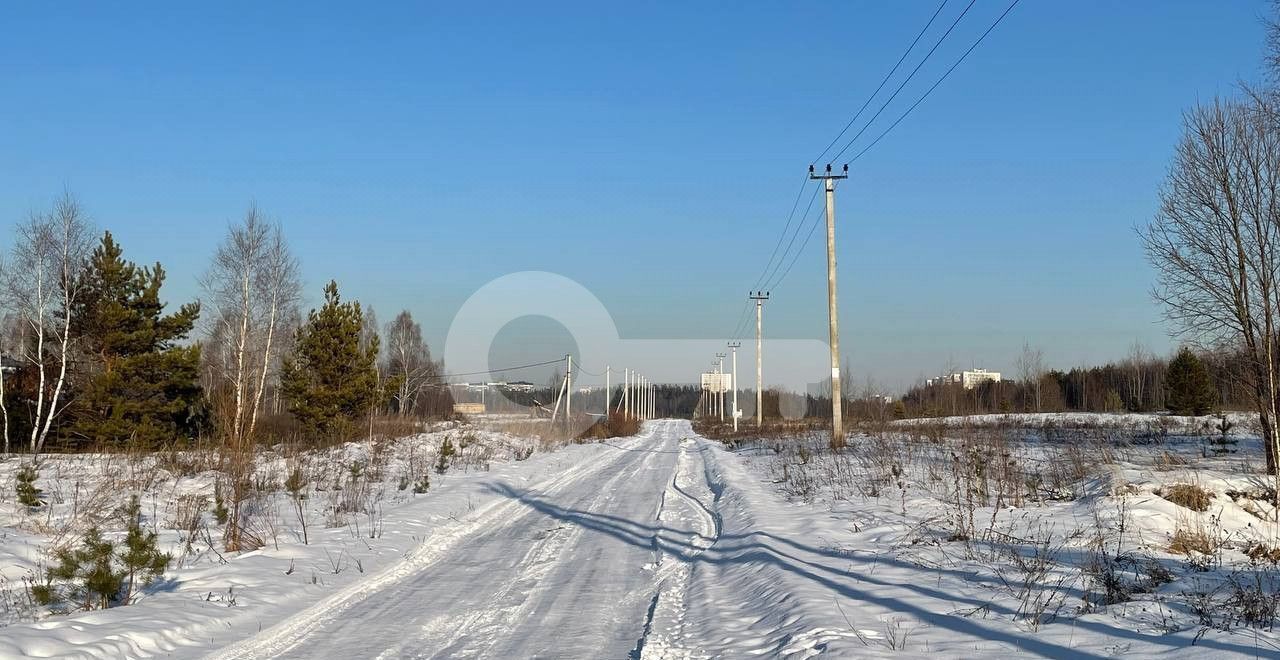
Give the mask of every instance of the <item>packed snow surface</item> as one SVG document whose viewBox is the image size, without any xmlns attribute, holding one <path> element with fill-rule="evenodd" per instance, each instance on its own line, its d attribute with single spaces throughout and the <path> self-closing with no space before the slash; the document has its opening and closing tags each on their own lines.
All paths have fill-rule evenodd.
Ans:
<svg viewBox="0 0 1280 660">
<path fill-rule="evenodd" d="M 932 655 L 951 658 L 1278 657 L 1272 632 L 1221 632 L 1170 623 L 1179 616 L 1145 600 L 1030 624 L 1021 613 L 1014 576 L 959 557 L 963 550 L 920 530 L 940 505 L 903 486 L 901 495 L 835 499 L 788 497 L 773 470 L 788 454 L 763 448 L 734 450 L 696 435 L 686 420 L 647 421 L 640 436 L 563 449 L 449 478 L 424 497 L 403 499 L 385 512 L 385 534 L 353 541 L 347 529 L 318 530 L 307 547 L 292 540 L 199 569 L 180 569 L 173 584 L 159 586 L 138 604 L 0 627 L 0 656 L 287 658 L 598 658 L 909 657 Z M 1013 538 L 1020 520 L 1024 529 L 1056 529 L 1061 540 L 1072 520 L 1093 525 L 1085 508 L 1111 496 L 1085 494 L 1081 499 L 1037 508 L 1034 526 L 1015 506 L 978 514 L 1000 519 L 1004 537 Z M 1133 471 L 1133 507 L 1144 517 L 1171 517 L 1173 505 L 1153 495 Z M 1058 583 L 1069 610 L 1083 597 L 1075 580 Z M 1084 540 L 1067 536 L 1058 552 L 1083 554 Z M 347 568 L 335 573 L 331 557 L 338 547 L 348 553 Z M 235 586 L 232 606 L 224 598 L 229 586 Z M 1033 540 L 1017 553 L 1035 553 Z"/>
</svg>

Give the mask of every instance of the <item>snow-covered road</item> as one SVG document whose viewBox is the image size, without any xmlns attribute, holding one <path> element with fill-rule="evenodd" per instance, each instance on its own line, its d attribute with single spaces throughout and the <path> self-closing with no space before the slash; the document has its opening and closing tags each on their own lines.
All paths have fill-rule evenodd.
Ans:
<svg viewBox="0 0 1280 660">
<path fill-rule="evenodd" d="M 1029 630 L 994 583 L 960 567 L 928 566 L 901 558 L 892 548 L 902 537 L 902 524 L 871 510 L 835 515 L 787 501 L 740 457 L 695 434 L 686 420 L 657 420 L 635 438 L 579 447 L 578 458 L 536 478 L 519 479 L 517 473 L 483 481 L 478 506 L 432 536 L 396 565 L 216 654 L 219 658 L 591 658 L 886 657 L 922 653 L 971 658 L 1042 657 L 1101 658 L 1130 652 L 1142 657 L 1251 657 L 1257 646 L 1232 639 L 1193 639 L 1194 629 L 1171 635 L 1145 634 L 1096 615 Z"/>
<path fill-rule="evenodd" d="M 226 651 L 225 657 L 353 658 L 358 657 L 625 657 L 639 655 L 651 633 L 668 645 L 676 642 L 689 563 L 670 560 L 672 555 L 693 554 L 713 541 L 718 528 L 698 446 L 686 421 L 653 422 L 640 437 L 614 442 L 594 461 L 525 487 L 490 485 L 502 498 L 467 525 L 468 534 L 458 536 L 446 547 L 426 547 L 438 556 L 434 562 L 415 561 L 419 569 L 374 585 L 358 585 Z"/>
</svg>

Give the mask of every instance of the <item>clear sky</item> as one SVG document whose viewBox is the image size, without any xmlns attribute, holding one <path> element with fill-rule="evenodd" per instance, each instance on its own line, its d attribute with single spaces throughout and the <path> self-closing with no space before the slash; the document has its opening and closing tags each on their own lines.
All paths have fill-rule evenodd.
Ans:
<svg viewBox="0 0 1280 660">
<path fill-rule="evenodd" d="M 521 269 L 550 270 L 579 281 L 603 300 L 626 338 L 712 338 L 727 336 L 774 245 L 808 164 L 854 113 L 938 5 L 930 2 L 557 3 L 165 3 L 8 3 L 0 21 L 0 222 L 6 228 L 68 188 L 137 261 L 161 260 L 170 272 L 170 300 L 198 296 L 196 281 L 227 224 L 253 201 L 283 224 L 302 261 L 310 304 L 330 277 L 388 321 L 401 307 L 414 311 L 437 350 L 461 302 L 490 279 Z M 1172 346 L 1148 293 L 1153 280 L 1133 230 L 1151 216 L 1185 108 L 1260 77 L 1265 1 L 1052 2 L 1024 0 L 928 100 L 852 168 L 838 200 L 842 342 L 859 382 L 868 377 L 897 388 L 950 362 L 1009 371 L 1024 339 L 1042 347 L 1051 365 L 1065 367 L 1121 357 L 1134 339 L 1162 352 Z M 817 236 L 768 304 L 768 335 L 825 339 L 825 259 Z M 1006 0 L 976 0 L 974 8 L 877 125 L 887 125 L 1005 9 Z M 501 351 L 502 359 L 543 359 L 543 347 L 534 342 Z M 951 0 L 923 44 L 929 44 L 967 3 Z"/>
</svg>

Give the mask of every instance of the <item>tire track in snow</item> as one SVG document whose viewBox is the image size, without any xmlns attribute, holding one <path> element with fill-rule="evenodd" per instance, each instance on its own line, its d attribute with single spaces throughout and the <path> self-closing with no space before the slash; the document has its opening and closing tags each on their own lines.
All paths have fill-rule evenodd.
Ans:
<svg viewBox="0 0 1280 660">
<path fill-rule="evenodd" d="M 687 659 L 712 657 L 686 644 L 685 618 L 688 610 L 688 589 L 692 574 L 694 560 L 717 542 L 720 534 L 720 518 L 702 500 L 712 493 L 705 476 L 705 467 L 696 468 L 703 461 L 701 453 L 689 451 L 697 443 L 688 437 L 680 440 L 680 452 L 675 473 L 664 491 L 661 510 L 657 516 L 660 528 L 656 538 L 660 552 L 658 567 L 658 586 L 650 606 L 642 635 L 630 657 L 638 659 Z M 670 529 L 669 523 L 684 523 L 691 527 L 686 530 Z"/>
<path fill-rule="evenodd" d="M 493 599 L 494 607 L 473 613 L 461 622 L 445 618 L 432 621 L 432 629 L 449 631 L 449 637 L 441 643 L 428 645 L 446 652 L 467 638 L 489 641 L 482 649 L 472 647 L 458 652 L 457 657 L 484 657 L 498 639 L 495 635 L 485 633 L 508 629 L 513 623 L 521 621 L 537 603 L 531 592 L 537 588 L 537 584 L 565 561 L 573 561 L 574 553 L 563 550 L 580 541 L 585 533 L 580 525 L 562 524 L 533 545 L 516 568 L 516 574 Z M 620 471 L 612 477 L 592 495 L 583 510 L 593 513 L 598 512 L 601 504 L 612 496 L 618 483 L 631 480 L 642 471 L 649 469 L 657 454 L 649 453 L 639 460 L 633 469 Z M 516 603 L 503 602 L 516 595 Z M 530 509 L 526 515 L 536 515 L 536 510 Z M 384 654 L 387 658 L 399 656 Z"/>
<path fill-rule="evenodd" d="M 528 514 L 519 512 L 524 506 L 521 501 L 500 498 L 479 508 L 469 520 L 438 532 L 423 540 L 422 544 L 406 555 L 405 559 L 365 582 L 354 584 L 315 604 L 298 614 L 256 635 L 210 655 L 219 660 L 249 660 L 280 655 L 295 647 L 309 635 L 338 618 L 343 612 L 383 590 L 405 580 L 445 559 L 451 550 L 469 538 L 500 521 L 508 521 Z M 552 495 L 622 460 L 627 454 L 619 451 L 616 456 L 550 477 L 528 488 Z M 633 445 L 649 438 L 648 434 L 632 439 Z"/>
</svg>

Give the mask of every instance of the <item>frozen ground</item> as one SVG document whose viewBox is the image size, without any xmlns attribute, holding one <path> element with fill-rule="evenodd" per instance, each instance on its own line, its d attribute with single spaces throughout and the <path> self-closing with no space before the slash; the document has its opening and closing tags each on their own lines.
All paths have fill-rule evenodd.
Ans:
<svg viewBox="0 0 1280 660">
<path fill-rule="evenodd" d="M 189 558 L 137 604 L 101 612 L 54 615 L 0 629 L 0 656 L 146 656 L 243 658 L 550 657 L 628 658 L 859 657 L 1274 657 L 1280 645 L 1274 633 L 1228 620 L 1228 606 L 1209 608 L 1210 625 L 1187 602 L 1197 590 L 1212 604 L 1230 599 L 1232 580 L 1273 580 L 1274 570 L 1251 564 L 1242 551 L 1250 543 L 1277 539 L 1269 505 L 1253 496 L 1267 482 L 1241 468 L 1258 444 L 1242 436 L 1235 452 L 1203 459 L 1201 442 L 1166 440 L 1157 445 L 1114 446 L 1111 439 L 1086 438 L 1072 450 L 1004 439 L 855 438 L 855 448 L 836 456 L 821 451 L 819 437 L 732 448 L 698 437 L 684 420 L 648 422 L 638 437 L 535 454 L 527 459 L 451 470 L 424 496 L 395 489 L 414 441 L 394 444 L 379 515 L 361 527 L 313 525 L 311 545 L 302 545 L 281 514 L 279 545 L 235 556 Z M 4 569 L 17 580 L 49 538 L 5 503 Z M 1154 493 L 1172 483 L 1195 483 L 1215 495 L 1207 512 L 1191 512 Z M 1170 537 L 1179 528 L 1201 530 L 1221 541 L 1203 559 L 1169 552 Z M 1090 569 L 1102 556 L 1125 599 L 1108 598 Z M 519 448 L 517 438 L 480 438 L 472 447 L 508 446 Z M 311 500 L 317 517 L 328 517 L 321 492 Z M 415 441 L 430 450 L 441 436 L 432 433 Z"/>
</svg>

